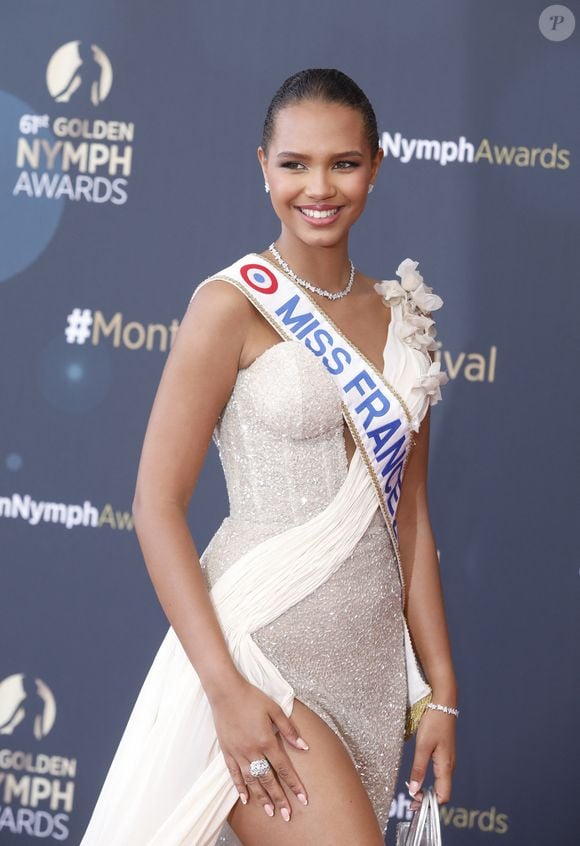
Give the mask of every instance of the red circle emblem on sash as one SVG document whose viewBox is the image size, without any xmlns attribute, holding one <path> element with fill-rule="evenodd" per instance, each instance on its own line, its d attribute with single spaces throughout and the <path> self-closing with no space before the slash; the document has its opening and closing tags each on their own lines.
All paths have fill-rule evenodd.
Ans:
<svg viewBox="0 0 580 846">
<path fill-rule="evenodd" d="M 245 282 L 252 288 L 262 293 L 271 294 L 275 292 L 278 287 L 278 283 L 273 273 L 267 267 L 257 264 L 246 264 L 240 268 L 240 273 Z"/>
</svg>

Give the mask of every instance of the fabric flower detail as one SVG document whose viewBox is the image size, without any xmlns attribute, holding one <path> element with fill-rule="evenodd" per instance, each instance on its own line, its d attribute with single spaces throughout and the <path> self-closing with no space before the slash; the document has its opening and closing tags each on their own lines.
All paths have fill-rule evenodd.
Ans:
<svg viewBox="0 0 580 846">
<path fill-rule="evenodd" d="M 407 296 L 405 291 L 397 280 L 384 280 L 379 283 L 374 283 L 374 288 L 386 301 L 385 305 L 397 305 Z"/>
<path fill-rule="evenodd" d="M 416 349 L 433 350 L 439 349 L 441 343 L 435 339 L 436 328 L 434 320 L 421 314 L 408 314 L 403 322 L 396 325 L 396 332 L 399 338 L 407 342 Z"/>
<path fill-rule="evenodd" d="M 439 308 L 443 305 L 442 299 L 437 295 L 432 293 L 432 288 L 423 283 L 422 283 L 421 287 L 411 292 L 411 295 L 417 306 L 422 312 L 430 312 Z"/>
<path fill-rule="evenodd" d="M 396 273 L 402 281 L 384 280 L 374 284 L 374 288 L 383 298 L 384 306 L 402 305 L 403 322 L 398 324 L 397 333 L 399 337 L 415 349 L 424 350 L 438 350 L 441 346 L 441 342 L 435 340 L 436 331 L 434 322 L 428 315 L 443 305 L 443 301 L 426 283 L 417 269 L 418 261 L 407 258 L 399 264 Z"/>
<path fill-rule="evenodd" d="M 441 394 L 440 387 L 448 382 L 449 378 L 446 372 L 442 371 L 440 361 L 433 361 L 430 366 L 429 369 L 418 378 L 413 388 L 424 391 L 425 396 L 430 397 L 430 405 L 434 405 L 441 400 Z"/>
</svg>

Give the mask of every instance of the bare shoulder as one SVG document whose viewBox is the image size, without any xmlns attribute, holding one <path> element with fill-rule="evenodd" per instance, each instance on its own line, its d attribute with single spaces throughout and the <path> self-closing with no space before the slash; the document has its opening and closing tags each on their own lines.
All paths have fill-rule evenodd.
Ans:
<svg viewBox="0 0 580 846">
<path fill-rule="evenodd" d="M 192 294 L 181 321 L 175 342 L 188 343 L 202 342 L 206 344 L 218 341 L 221 346 L 234 346 L 240 349 L 251 325 L 252 317 L 252 306 L 242 292 L 226 280 L 215 278 L 203 283 Z"/>
<path fill-rule="evenodd" d="M 380 282 L 381 280 L 371 277 L 365 274 L 358 270 L 358 279 L 361 284 L 360 286 L 363 291 L 366 295 L 373 296 L 377 296 L 377 293 L 374 287 L 375 284 Z"/>
<path fill-rule="evenodd" d="M 193 293 L 186 309 L 186 314 L 193 311 L 196 316 L 201 315 L 207 316 L 211 315 L 220 320 L 243 320 L 251 315 L 252 308 L 247 298 L 237 287 L 226 280 L 216 277 L 201 283 Z"/>
</svg>

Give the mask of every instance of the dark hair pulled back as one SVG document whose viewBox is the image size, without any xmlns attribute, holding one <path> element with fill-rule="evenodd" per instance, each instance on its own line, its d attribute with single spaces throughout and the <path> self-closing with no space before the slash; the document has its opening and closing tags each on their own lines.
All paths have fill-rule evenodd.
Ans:
<svg viewBox="0 0 580 846">
<path fill-rule="evenodd" d="M 363 91 L 349 76 L 334 68 L 311 68 L 299 71 L 286 79 L 274 95 L 267 110 L 263 128 L 261 145 L 267 155 L 268 147 L 273 135 L 275 118 L 278 112 L 287 105 L 307 100 L 320 100 L 344 105 L 359 111 L 363 118 L 367 140 L 373 156 L 379 147 L 379 136 L 375 112 L 369 100 Z"/>
</svg>

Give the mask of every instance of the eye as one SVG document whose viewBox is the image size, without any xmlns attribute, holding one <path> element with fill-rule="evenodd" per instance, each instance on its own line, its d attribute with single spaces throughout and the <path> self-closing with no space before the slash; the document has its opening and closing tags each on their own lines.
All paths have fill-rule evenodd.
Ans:
<svg viewBox="0 0 580 846">
<path fill-rule="evenodd" d="M 357 162 L 345 160 L 342 160 L 338 162 L 337 161 L 336 165 L 345 165 L 348 167 L 339 167 L 339 169 L 347 169 L 359 167 L 359 163 Z"/>
<path fill-rule="evenodd" d="M 282 162 L 281 167 L 293 170 L 295 170 L 299 168 L 293 166 L 295 166 L 302 167 L 301 163 L 300 163 L 296 161 L 287 161 L 283 163 Z"/>
</svg>

